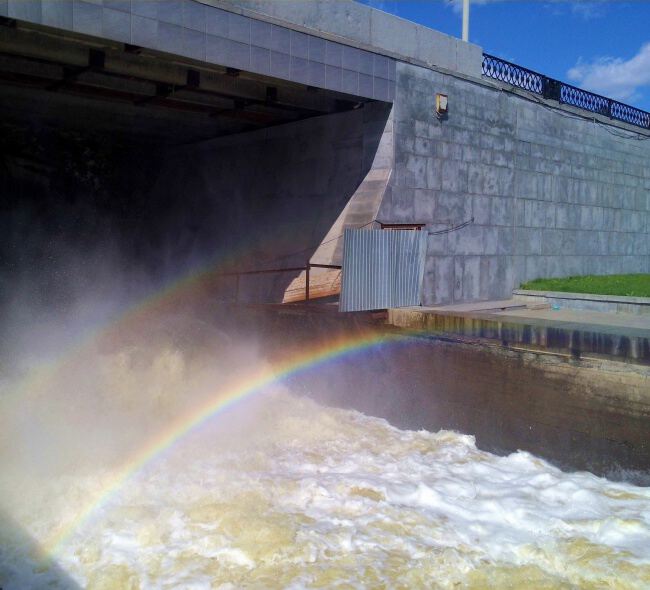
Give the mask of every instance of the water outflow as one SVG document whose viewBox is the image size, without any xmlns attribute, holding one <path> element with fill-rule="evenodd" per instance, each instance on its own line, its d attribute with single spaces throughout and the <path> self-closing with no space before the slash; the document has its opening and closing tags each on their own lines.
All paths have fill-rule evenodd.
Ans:
<svg viewBox="0 0 650 590">
<path fill-rule="evenodd" d="M 0 577 L 4 590 L 47 587 L 48 582 L 64 587 L 139 589 L 150 588 L 485 588 L 646 588 L 650 586 L 650 489 L 610 482 L 587 473 L 566 474 L 528 453 L 518 452 L 502 458 L 476 449 L 473 438 L 452 432 L 402 431 L 381 420 L 353 411 L 328 408 L 281 391 L 268 391 L 251 406 L 236 410 L 191 436 L 136 476 L 69 536 L 53 562 L 43 564 L 36 549 L 60 523 L 74 519 L 81 504 L 111 483 L 114 474 L 109 467 L 44 479 L 28 492 L 29 502 L 13 504 L 12 517 L 32 539 L 32 545 L 5 532 L 1 538 Z M 239 411 L 253 417 L 225 433 L 219 423 L 237 423 Z"/>
</svg>

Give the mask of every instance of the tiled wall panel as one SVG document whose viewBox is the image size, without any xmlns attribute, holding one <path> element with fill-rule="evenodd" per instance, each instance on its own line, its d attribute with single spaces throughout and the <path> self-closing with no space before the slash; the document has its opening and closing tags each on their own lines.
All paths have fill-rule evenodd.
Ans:
<svg viewBox="0 0 650 590">
<path fill-rule="evenodd" d="M 430 236 L 423 292 L 425 305 L 507 299 L 521 283 L 537 278 L 592 274 L 647 273 L 650 267 L 650 142 L 637 141 L 626 131 L 562 113 L 486 85 L 479 85 L 414 65 L 398 63 L 397 98 L 393 111 L 395 126 L 395 162 L 389 190 L 377 217 L 389 223 L 425 223 L 430 231 L 449 232 Z M 445 119 L 435 117 L 435 93 L 447 94 L 449 109 Z M 467 226 L 448 231 L 470 220 Z"/>
<path fill-rule="evenodd" d="M 395 60 L 391 58 L 202 4 L 194 0 L 0 0 L 0 15 L 21 20 L 140 46 L 225 66 L 290 80 L 299 83 L 385 101 L 393 101 L 395 89 Z"/>
</svg>

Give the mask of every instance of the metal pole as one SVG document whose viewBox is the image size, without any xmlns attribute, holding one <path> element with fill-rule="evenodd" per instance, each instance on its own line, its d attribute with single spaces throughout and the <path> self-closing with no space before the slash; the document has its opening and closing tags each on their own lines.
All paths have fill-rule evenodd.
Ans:
<svg viewBox="0 0 650 590">
<path fill-rule="evenodd" d="M 462 26 L 462 40 L 468 42 L 469 40 L 469 20 L 470 4 L 470 0 L 463 0 Z"/>
<path fill-rule="evenodd" d="M 310 296 L 310 264 L 309 261 L 306 265 L 305 270 L 305 300 L 309 302 Z"/>
</svg>

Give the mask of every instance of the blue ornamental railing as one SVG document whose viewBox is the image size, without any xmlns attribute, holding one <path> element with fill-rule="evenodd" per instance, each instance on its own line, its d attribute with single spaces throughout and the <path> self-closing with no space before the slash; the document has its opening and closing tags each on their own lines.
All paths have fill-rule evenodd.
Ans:
<svg viewBox="0 0 650 590">
<path fill-rule="evenodd" d="M 562 104 L 567 104 L 623 122 L 646 129 L 650 129 L 650 113 L 634 107 L 545 76 L 539 73 L 488 54 L 483 54 L 482 71 L 483 75 L 499 80 L 540 95 L 547 99 L 555 100 Z"/>
</svg>

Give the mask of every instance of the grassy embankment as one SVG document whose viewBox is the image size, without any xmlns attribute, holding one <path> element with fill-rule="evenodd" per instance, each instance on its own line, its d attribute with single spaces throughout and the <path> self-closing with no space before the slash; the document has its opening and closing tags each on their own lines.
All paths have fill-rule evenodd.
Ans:
<svg viewBox="0 0 650 590">
<path fill-rule="evenodd" d="M 624 275 L 598 275 L 576 276 L 561 278 L 547 278 L 530 281 L 521 285 L 521 289 L 543 291 L 552 291 L 622 296 L 650 297 L 650 274 L 626 274 Z"/>
</svg>

